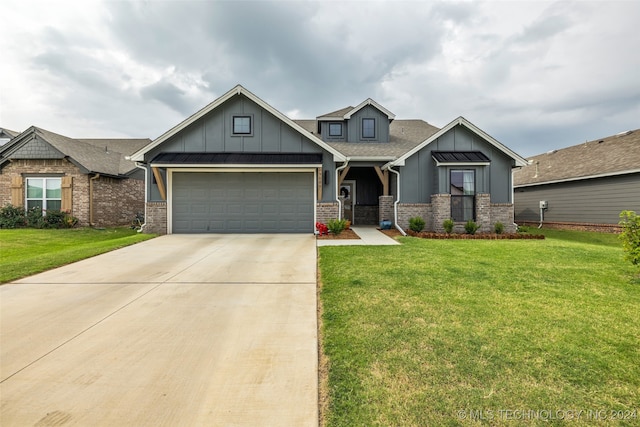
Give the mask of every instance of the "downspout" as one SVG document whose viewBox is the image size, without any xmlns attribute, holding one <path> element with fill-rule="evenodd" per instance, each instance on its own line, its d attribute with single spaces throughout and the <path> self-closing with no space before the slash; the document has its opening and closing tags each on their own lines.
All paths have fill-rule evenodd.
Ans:
<svg viewBox="0 0 640 427">
<path fill-rule="evenodd" d="M 544 220 L 544 208 L 542 207 L 540 207 L 540 222 L 538 227 L 536 228 L 540 229 L 542 228 Z"/>
<path fill-rule="evenodd" d="M 347 157 L 343 165 L 337 168 L 336 169 L 336 180 L 335 178 L 336 186 L 336 200 L 338 203 L 339 210 L 338 215 L 338 219 L 342 219 L 342 203 L 340 200 L 339 196 L 340 192 L 339 183 L 339 176 L 341 171 L 345 169 L 348 165 L 350 159 Z"/>
<path fill-rule="evenodd" d="M 90 178 L 89 195 L 89 224 L 92 228 L 95 224 L 94 223 L 94 217 L 93 212 L 94 214 L 93 201 L 93 181 L 99 178 L 101 174 L 97 173 L 92 177 Z"/>
<path fill-rule="evenodd" d="M 144 186 L 145 190 L 144 203 L 144 222 L 140 227 L 138 231 L 138 233 L 142 232 L 146 225 L 147 217 L 147 211 L 148 189 L 148 184 L 147 180 L 148 172 L 148 168 L 139 164 L 139 162 L 135 162 L 135 166 L 144 171 Z"/>
<path fill-rule="evenodd" d="M 400 231 L 403 236 L 407 235 L 405 231 L 398 225 L 398 206 L 400 195 L 400 175 L 398 171 L 393 170 L 391 166 L 386 169 L 397 175 L 396 176 L 396 188 L 397 186 L 396 195 L 396 201 L 394 201 L 394 224 L 396 228 Z"/>
</svg>

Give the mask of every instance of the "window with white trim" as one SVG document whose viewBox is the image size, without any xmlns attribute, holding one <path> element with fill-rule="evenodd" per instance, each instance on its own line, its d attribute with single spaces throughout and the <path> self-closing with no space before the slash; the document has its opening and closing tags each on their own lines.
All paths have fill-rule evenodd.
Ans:
<svg viewBox="0 0 640 427">
<path fill-rule="evenodd" d="M 26 180 L 26 208 L 31 209 L 35 207 L 40 207 L 45 215 L 47 210 L 60 210 L 62 201 L 61 200 L 62 193 L 61 184 L 61 178 L 45 177 L 28 177 Z"/>
<path fill-rule="evenodd" d="M 252 116 L 233 116 L 233 135 L 252 135 Z"/>
<path fill-rule="evenodd" d="M 475 170 L 450 170 L 450 177 L 451 211 L 451 218 L 457 222 L 465 222 L 469 220 L 475 220 Z"/>
</svg>

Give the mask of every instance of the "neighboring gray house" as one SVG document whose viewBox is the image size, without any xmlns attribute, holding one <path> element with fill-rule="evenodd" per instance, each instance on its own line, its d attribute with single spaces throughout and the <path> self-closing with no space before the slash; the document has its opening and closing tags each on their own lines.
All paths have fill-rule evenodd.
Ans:
<svg viewBox="0 0 640 427">
<path fill-rule="evenodd" d="M 152 142 L 148 139 L 73 139 L 34 126 L 15 136 L 8 142 L 0 147 L 0 207 L 9 204 L 30 208 L 38 206 L 44 210 L 66 210 L 79 219 L 80 225 L 110 226 L 130 224 L 138 212 L 144 211 L 144 171 L 124 157 Z"/>
<path fill-rule="evenodd" d="M 349 107 L 309 120 L 292 120 L 243 87 L 239 85 L 129 157 L 147 169 L 146 231 L 159 233 L 256 232 L 314 232 L 315 222 L 325 222 L 332 218 L 346 217 L 356 224 L 377 224 L 382 220 L 390 220 L 401 229 L 407 228 L 409 217 L 420 215 L 425 219 L 429 230 L 442 230 L 442 220 L 453 217 L 459 228 L 469 219 L 474 219 L 482 226 L 481 231 L 490 231 L 497 220 L 513 231 L 512 169 L 527 164 L 524 159 L 462 117 L 439 129 L 421 120 L 396 120 L 394 115 L 370 98 L 355 107 Z"/>
<path fill-rule="evenodd" d="M 543 212 L 543 223 L 545 227 L 614 231 L 618 230 L 619 215 L 622 210 L 633 210 L 640 213 L 640 129 L 622 133 L 562 149 L 552 151 L 532 157 L 528 166 L 514 172 L 515 202 L 515 219 L 518 224 L 539 224 L 541 219 L 540 202 L 547 201 L 547 208 Z"/>
</svg>

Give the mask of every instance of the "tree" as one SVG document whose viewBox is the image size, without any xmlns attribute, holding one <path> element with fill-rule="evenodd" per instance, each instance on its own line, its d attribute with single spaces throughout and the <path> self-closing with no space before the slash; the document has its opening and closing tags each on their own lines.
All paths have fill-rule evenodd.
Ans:
<svg viewBox="0 0 640 427">
<path fill-rule="evenodd" d="M 622 228 L 622 231 L 619 237 L 622 242 L 623 248 L 626 253 L 625 259 L 629 260 L 633 264 L 640 267 L 640 217 L 633 211 L 624 210 L 620 214 L 621 221 L 619 223 Z"/>
</svg>

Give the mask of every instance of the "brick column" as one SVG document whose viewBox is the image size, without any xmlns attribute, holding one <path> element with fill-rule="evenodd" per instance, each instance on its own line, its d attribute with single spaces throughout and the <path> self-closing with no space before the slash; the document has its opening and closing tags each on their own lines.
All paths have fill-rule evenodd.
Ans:
<svg viewBox="0 0 640 427">
<path fill-rule="evenodd" d="M 385 220 L 394 221 L 394 210 L 393 206 L 394 200 L 393 196 L 387 195 L 388 196 L 382 195 L 384 196 L 379 196 L 378 222 Z"/>
<path fill-rule="evenodd" d="M 480 227 L 477 232 L 493 232 L 493 227 L 491 219 L 491 213 L 490 194 L 482 193 L 484 194 L 476 194 L 475 198 L 476 202 L 476 222 Z"/>
<path fill-rule="evenodd" d="M 153 233 L 162 235 L 167 234 L 167 207 L 166 202 L 147 202 L 146 216 L 145 221 L 146 225 L 143 232 L 148 233 Z"/>
<path fill-rule="evenodd" d="M 451 194 L 435 194 L 431 196 L 431 200 L 433 223 L 433 230 L 440 233 L 444 232 L 443 223 L 446 219 L 451 219 Z"/>
<path fill-rule="evenodd" d="M 326 224 L 330 219 L 336 219 L 338 216 L 338 211 L 339 211 L 337 202 L 320 202 L 316 204 L 316 221 Z"/>
</svg>

